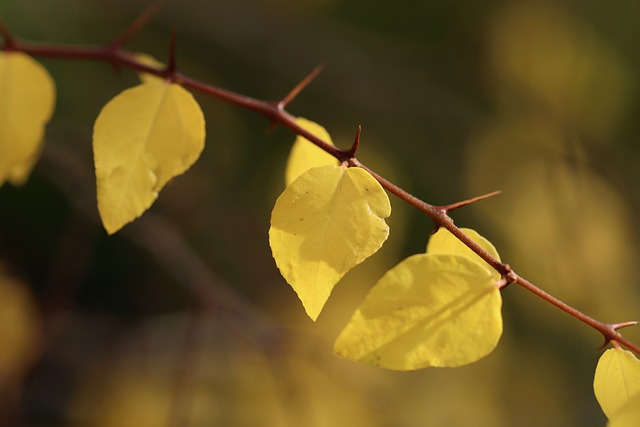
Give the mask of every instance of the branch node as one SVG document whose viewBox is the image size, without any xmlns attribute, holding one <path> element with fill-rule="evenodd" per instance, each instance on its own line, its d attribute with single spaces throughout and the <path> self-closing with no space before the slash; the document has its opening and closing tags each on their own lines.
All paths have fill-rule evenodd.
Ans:
<svg viewBox="0 0 640 427">
<path fill-rule="evenodd" d="M 502 274 L 501 278 L 498 283 L 499 290 L 502 290 L 512 283 L 513 283 L 517 280 L 517 276 L 510 265 L 505 263 L 503 266 L 504 271 Z"/>
<path fill-rule="evenodd" d="M 620 349 L 620 346 L 615 337 L 622 337 L 617 330 L 627 327 L 636 325 L 640 322 L 636 321 L 629 321 L 625 322 L 611 324 L 605 324 L 605 330 L 609 333 L 603 332 L 605 341 L 603 345 L 598 348 L 598 351 L 600 351 L 610 344 L 613 344 L 614 348 Z"/>
<path fill-rule="evenodd" d="M 462 201 L 451 204 L 437 207 L 440 209 L 447 213 L 447 214 L 452 211 L 469 205 L 489 198 L 501 194 L 500 190 L 493 192 Z"/>
<path fill-rule="evenodd" d="M 156 15 L 163 5 L 161 1 L 158 1 L 150 6 L 139 15 L 116 39 L 108 45 L 108 49 L 112 50 L 116 50 L 122 47 L 129 41 Z"/>
<path fill-rule="evenodd" d="M 301 81 L 281 100 L 277 104 L 277 108 L 281 110 L 285 109 L 287 105 L 291 103 L 318 75 L 324 67 L 323 65 L 319 65 L 313 70 Z"/>
</svg>

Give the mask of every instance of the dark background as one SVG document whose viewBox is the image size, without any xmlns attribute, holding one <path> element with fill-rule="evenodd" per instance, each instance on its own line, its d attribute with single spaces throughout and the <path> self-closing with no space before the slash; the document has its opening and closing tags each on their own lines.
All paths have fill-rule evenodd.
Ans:
<svg viewBox="0 0 640 427">
<path fill-rule="evenodd" d="M 102 106 L 120 91 L 137 83 L 136 73 L 92 62 L 40 59 L 54 77 L 58 92 L 55 116 L 48 126 L 43 154 L 25 187 L 0 187 L 0 324 L 2 425 L 47 426 L 514 426 L 603 426 L 606 422 L 593 395 L 592 384 L 601 336 L 513 285 L 503 292 L 505 332 L 498 348 L 488 357 L 468 367 L 407 373 L 389 372 L 341 360 L 331 354 L 332 342 L 378 276 L 408 255 L 423 251 L 432 226 L 428 219 L 392 198 L 391 237 L 383 249 L 339 283 L 318 321 L 313 325 L 273 264 L 267 238 L 270 210 L 283 185 L 283 168 L 293 136 L 283 128 L 268 133 L 269 123 L 259 115 L 195 94 L 207 118 L 207 146 L 196 166 L 167 185 L 148 214 L 109 238 L 98 221 L 91 149 L 92 125 Z M 179 70 L 202 81 L 262 99 L 279 99 L 319 63 L 325 70 L 290 107 L 291 112 L 325 125 L 338 146 L 349 147 L 358 124 L 363 126 L 359 159 L 429 203 L 444 204 L 500 189 L 504 193 L 453 215 L 458 225 L 474 228 L 495 243 L 505 261 L 546 290 L 606 322 L 640 318 L 637 217 L 640 212 L 638 90 L 640 4 L 631 1 L 481 2 L 465 1 L 251 0 L 167 1 L 154 19 L 127 47 L 166 61 L 171 30 L 176 29 Z M 96 45 L 111 41 L 150 4 L 142 1 L 1 0 L 0 17 L 18 37 L 41 42 Z M 640 334 L 631 329 L 624 334 L 638 342 Z"/>
</svg>

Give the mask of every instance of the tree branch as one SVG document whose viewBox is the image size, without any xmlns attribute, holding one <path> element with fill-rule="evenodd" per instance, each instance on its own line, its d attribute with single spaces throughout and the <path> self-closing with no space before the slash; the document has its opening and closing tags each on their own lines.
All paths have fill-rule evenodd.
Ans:
<svg viewBox="0 0 640 427">
<path fill-rule="evenodd" d="M 199 81 L 177 71 L 173 62 L 175 37 L 172 38 L 170 67 L 158 68 L 145 64 L 134 54 L 122 48 L 120 40 L 128 40 L 130 32 L 126 32 L 114 43 L 103 46 L 83 47 L 49 44 L 48 45 L 24 42 L 14 37 L 5 25 L 0 25 L 0 33 L 5 39 L 4 50 L 19 51 L 38 57 L 98 61 L 162 77 L 204 95 L 218 99 L 261 114 L 273 123 L 286 127 L 294 133 L 307 139 L 340 161 L 367 171 L 389 192 L 429 217 L 437 228 L 444 227 L 503 276 L 502 290 L 508 283 L 515 283 L 602 334 L 605 340 L 605 346 L 609 343 L 620 344 L 640 355 L 640 347 L 622 337 L 617 329 L 636 323 L 630 322 L 612 324 L 599 321 L 585 314 L 548 293 L 513 271 L 509 265 L 496 259 L 462 232 L 454 223 L 448 212 L 452 210 L 495 194 L 477 197 L 464 202 L 443 206 L 432 205 L 412 195 L 369 168 L 355 157 L 355 151 L 359 142 L 359 131 L 355 144 L 348 150 L 342 150 L 319 138 L 297 124 L 294 116 L 286 110 L 287 104 L 318 74 L 319 69 L 315 70 L 300 83 L 281 101 L 267 101 L 246 96 Z M 136 22 L 146 22 L 146 14 Z M 136 32 L 140 25 L 135 23 L 132 27 Z"/>
</svg>

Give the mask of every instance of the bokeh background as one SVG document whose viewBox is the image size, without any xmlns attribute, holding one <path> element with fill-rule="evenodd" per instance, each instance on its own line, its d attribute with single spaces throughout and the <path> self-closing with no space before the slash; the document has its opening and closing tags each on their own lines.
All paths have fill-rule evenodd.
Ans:
<svg viewBox="0 0 640 427">
<path fill-rule="evenodd" d="M 91 147 L 92 124 L 101 108 L 113 95 L 137 82 L 136 74 L 99 63 L 41 58 L 57 82 L 57 112 L 48 127 L 42 157 L 25 187 L 0 187 L 0 425 L 128 427 L 185 426 L 355 426 L 388 427 L 447 426 L 604 426 L 606 422 L 593 395 L 592 384 L 601 336 L 514 285 L 503 292 L 505 332 L 498 348 L 488 357 L 468 367 L 396 373 L 341 360 L 331 354 L 333 340 L 380 275 L 408 255 L 423 251 L 432 228 L 429 220 L 392 198 L 391 237 L 382 250 L 339 283 L 318 322 L 311 322 L 273 264 L 267 238 L 271 208 L 283 185 L 283 167 L 294 136 L 252 113 L 197 94 L 207 120 L 207 147 L 195 167 L 168 185 L 148 214 L 109 238 L 97 219 Z M 320 76 L 290 107 L 292 112 L 325 125 L 339 146 L 349 147 L 358 124 L 364 126 L 359 159 L 426 201 L 442 205 L 499 189 L 503 194 L 454 214 L 457 224 L 474 228 L 495 243 L 503 258 L 518 271 L 548 291 L 603 321 L 640 319 L 639 227 L 640 202 L 639 27 L 640 3 L 628 1 L 409 1 L 380 2 L 357 0 L 166 0 L 155 18 L 127 47 L 166 60 L 171 30 L 176 28 L 179 69 L 206 82 L 263 99 L 278 99 L 318 64 L 326 66 Z M 100 44 L 111 41 L 151 3 L 139 0 L 0 0 L 0 18 L 20 38 L 51 43 Z M 640 332 L 629 328 L 624 334 L 639 343 Z"/>
</svg>

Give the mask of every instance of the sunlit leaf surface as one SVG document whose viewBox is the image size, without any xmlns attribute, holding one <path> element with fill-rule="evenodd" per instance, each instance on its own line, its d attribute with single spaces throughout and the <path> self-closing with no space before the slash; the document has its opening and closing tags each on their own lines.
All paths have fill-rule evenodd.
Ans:
<svg viewBox="0 0 640 427">
<path fill-rule="evenodd" d="M 186 171 L 198 158 L 204 146 L 205 130 L 204 118 L 199 106 L 191 94 L 178 85 L 165 82 L 158 79 L 152 79 L 147 82 L 123 92 L 111 100 L 102 110 L 95 123 L 93 143 L 97 185 L 98 208 L 105 228 L 110 235 L 139 216 L 150 207 L 157 197 L 159 192 L 170 179 Z"/>
<path fill-rule="evenodd" d="M 314 167 L 329 165 L 338 165 L 337 159 L 324 151 L 303 137 L 298 136 L 294 142 L 289 155 L 285 173 L 285 181 L 287 186 L 291 184 L 299 175 Z M 326 142 L 333 145 L 331 138 L 325 128 L 313 122 L 303 118 L 297 118 L 296 123 L 300 126 Z"/>
<path fill-rule="evenodd" d="M 436 233 L 430 237 L 427 247 L 427 253 L 432 254 L 440 254 L 461 255 L 479 263 L 487 268 L 497 281 L 501 276 L 494 270 L 481 258 L 448 231 L 444 228 L 440 228 Z M 461 228 L 460 230 L 496 259 L 500 260 L 500 257 L 493 244 L 474 230 L 466 228 Z"/>
<path fill-rule="evenodd" d="M 390 215 L 390 205 L 388 197 L 383 189 L 371 175 L 362 169 L 337 166 L 321 166 L 305 172 L 288 187 L 277 200 L 272 213 L 269 235 L 273 256 L 282 275 L 298 294 L 309 317 L 315 321 L 335 285 L 345 273 L 377 251 L 388 237 L 389 229 L 384 219 Z"/>
<path fill-rule="evenodd" d="M 19 52 L 0 52 L 0 187 L 7 181 L 15 184 L 21 184 L 26 180 L 40 153 L 45 125 L 52 115 L 55 101 L 55 88 L 54 83 L 46 69 L 26 54 Z"/>
<path fill-rule="evenodd" d="M 607 427 L 638 427 L 640 420 L 640 394 L 635 394 L 632 398 L 623 405 L 615 414 L 607 425 Z"/>
<path fill-rule="evenodd" d="M 489 271 L 478 263 L 462 256 L 435 254 L 419 254 L 408 258 L 389 271 L 379 280 L 336 341 L 334 351 L 343 357 L 395 370 L 411 370 L 429 367 L 455 367 L 473 362 L 485 356 L 494 349 L 502 333 L 501 296 Z"/>
<path fill-rule="evenodd" d="M 629 351 L 615 348 L 611 348 L 604 352 L 599 361 L 596 370 L 594 378 L 594 391 L 597 399 L 605 415 L 610 419 L 634 396 L 640 394 L 640 361 Z"/>
</svg>

